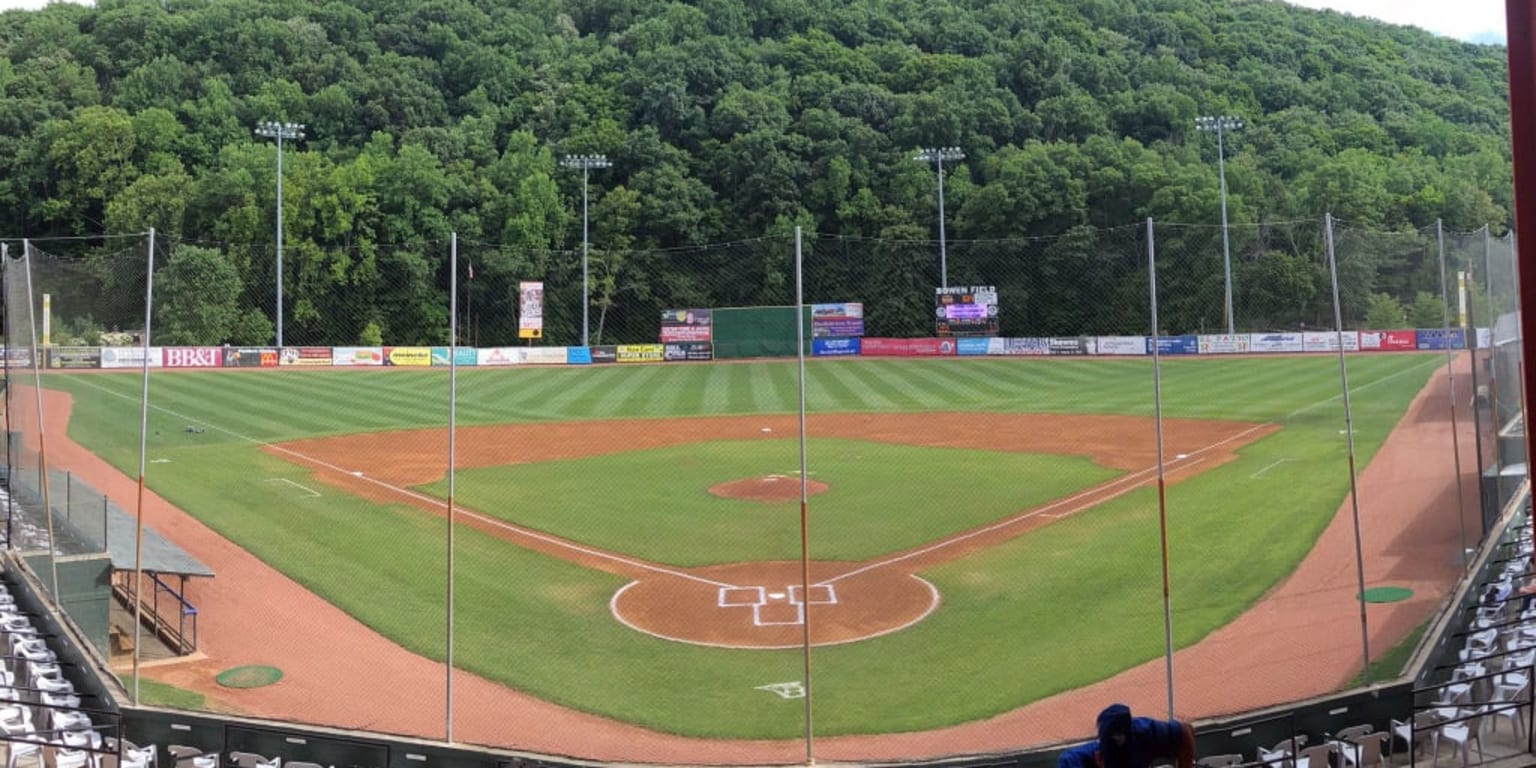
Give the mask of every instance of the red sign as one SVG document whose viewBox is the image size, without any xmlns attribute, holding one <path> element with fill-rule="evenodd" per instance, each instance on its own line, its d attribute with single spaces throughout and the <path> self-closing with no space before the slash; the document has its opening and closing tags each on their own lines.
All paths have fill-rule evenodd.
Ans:
<svg viewBox="0 0 1536 768">
<path fill-rule="evenodd" d="M 1381 350 L 1415 350 L 1417 346 L 1417 333 L 1413 330 L 1395 330 L 1383 332 Z"/>
<path fill-rule="evenodd" d="M 919 339 L 865 338 L 862 342 L 860 354 L 864 356 L 900 356 L 904 357 L 951 356 L 956 355 L 956 342 L 952 339 L 923 338 Z"/>
<path fill-rule="evenodd" d="M 221 367 L 223 362 L 221 349 L 213 347 L 167 347 L 162 349 L 163 355 L 163 368 L 184 368 Z"/>
</svg>

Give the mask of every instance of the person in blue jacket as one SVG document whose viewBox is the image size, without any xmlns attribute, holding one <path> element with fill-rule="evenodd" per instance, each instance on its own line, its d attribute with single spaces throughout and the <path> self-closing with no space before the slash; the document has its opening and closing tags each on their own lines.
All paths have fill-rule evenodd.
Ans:
<svg viewBox="0 0 1536 768">
<path fill-rule="evenodd" d="M 1177 720 L 1160 720 L 1144 717 L 1132 717 L 1129 707 L 1123 704 L 1113 704 L 1101 711 L 1097 719 L 1098 740 L 1064 750 L 1058 758 L 1058 768 L 1147 768 L 1155 762 L 1170 760 L 1179 768 L 1192 768 L 1195 754 L 1194 733 L 1192 726 Z"/>
</svg>

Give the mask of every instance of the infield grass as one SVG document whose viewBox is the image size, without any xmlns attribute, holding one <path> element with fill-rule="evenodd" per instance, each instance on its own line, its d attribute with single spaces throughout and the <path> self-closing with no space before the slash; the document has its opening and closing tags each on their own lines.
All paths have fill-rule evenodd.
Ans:
<svg viewBox="0 0 1536 768">
<path fill-rule="evenodd" d="M 264 443 L 312 436 L 446 425 L 446 371 L 158 372 L 152 375 L 149 447 L 151 487 L 227 537 L 405 647 L 432 658 L 444 658 L 444 523 L 409 506 L 370 502 L 321 486 L 302 468 L 257 450 Z M 941 609 L 907 630 L 864 642 L 815 649 L 818 735 L 925 729 L 980 719 L 1159 658 L 1163 648 L 1157 495 L 1146 488 L 925 572 L 942 594 Z M 803 706 L 757 687 L 801 678 L 801 653 L 699 648 L 640 635 L 611 620 L 606 602 L 622 581 L 461 529 L 455 552 L 455 660 L 466 669 L 554 702 L 661 730 L 705 737 L 794 738 L 803 734 Z M 1164 416 L 1278 423 L 1283 429 L 1242 449 L 1239 459 L 1167 488 L 1174 640 L 1182 647 L 1238 616 L 1295 568 L 1344 499 L 1348 487 L 1337 359 L 1326 357 L 1163 360 Z M 1149 360 L 823 360 L 807 366 L 808 404 L 813 412 L 947 411 L 1153 414 Z M 635 518 L 667 495 L 660 488 L 694 487 L 709 479 L 680 465 L 690 452 L 658 453 L 465 472 L 455 478 L 464 500 L 553 526 L 577 525 L 582 536 L 613 536 L 604 546 L 688 563 L 783 556 L 776 541 L 756 549 L 738 536 L 703 528 L 698 509 L 658 527 Z M 459 371 L 459 424 L 792 412 L 795 374 L 793 362 Z M 813 551 L 858 553 L 896 547 L 1034 502 L 978 477 L 942 478 L 930 449 L 895 449 L 868 476 L 837 481 L 874 498 L 845 525 L 814 528 Z M 139 375 L 49 374 L 44 385 L 70 390 L 77 400 L 69 434 L 132 475 L 137 469 Z M 1349 357 L 1357 461 L 1363 468 L 1444 355 L 1386 354 Z M 1040 497 L 1094 481 L 1095 474 L 1058 459 L 1045 468 L 1027 456 L 983 456 L 981 464 L 1038 479 Z M 831 472 L 844 447 L 813 443 L 811 472 Z M 318 489 L 322 497 L 304 496 L 277 477 Z M 595 497 L 619 501 L 603 520 Z M 775 467 L 796 453 L 776 445 Z M 812 502 L 840 515 L 829 494 Z M 707 462 L 736 462 L 729 449 Z M 937 490 L 922 498 L 909 489 L 928 485 Z M 426 440 L 406 433 L 379 440 Z"/>
</svg>

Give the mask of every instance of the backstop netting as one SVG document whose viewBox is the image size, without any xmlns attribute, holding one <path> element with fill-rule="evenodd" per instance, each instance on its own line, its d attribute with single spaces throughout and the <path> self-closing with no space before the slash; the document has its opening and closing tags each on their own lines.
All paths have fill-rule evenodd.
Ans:
<svg viewBox="0 0 1536 768">
<path fill-rule="evenodd" d="M 457 237 L 367 249 L 290 243 L 280 281 L 272 247 L 167 238 L 13 244 L 4 268 L 9 491 L 53 531 L 40 550 L 59 553 L 64 530 L 110 551 L 112 508 L 135 518 L 187 560 L 159 560 L 157 579 L 178 578 L 174 610 L 196 615 L 198 662 L 155 632 L 101 649 L 121 669 L 139 668 L 141 702 L 613 762 L 708 763 L 904 760 L 1015 751 L 1085 737 L 1104 703 L 1123 700 L 1140 714 L 1193 719 L 1243 712 L 1395 677 L 1508 493 L 1519 389 L 1511 242 L 1492 233 L 1380 232 L 1317 221 L 1197 227 L 1147 222 L 1041 238 L 940 242 L 802 235 L 670 250 L 529 251 Z M 161 594 L 128 570 L 141 595 Z"/>
</svg>

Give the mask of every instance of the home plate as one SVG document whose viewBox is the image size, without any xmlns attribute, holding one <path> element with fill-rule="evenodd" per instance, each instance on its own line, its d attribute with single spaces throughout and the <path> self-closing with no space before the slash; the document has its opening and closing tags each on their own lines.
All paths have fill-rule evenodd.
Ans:
<svg viewBox="0 0 1536 768">
<path fill-rule="evenodd" d="M 773 592 L 768 595 L 769 599 L 780 600 L 785 598 L 787 594 L 780 592 Z"/>
</svg>

